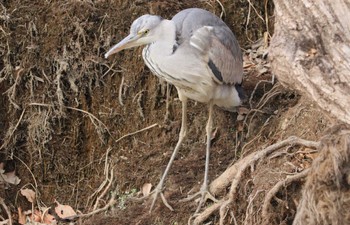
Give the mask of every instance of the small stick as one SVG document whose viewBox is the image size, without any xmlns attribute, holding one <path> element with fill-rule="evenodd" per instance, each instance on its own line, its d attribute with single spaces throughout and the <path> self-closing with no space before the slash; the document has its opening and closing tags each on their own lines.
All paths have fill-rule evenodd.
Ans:
<svg viewBox="0 0 350 225">
<path fill-rule="evenodd" d="M 253 108 L 252 104 L 252 100 L 256 91 L 258 87 L 261 83 L 267 83 L 271 84 L 271 81 L 264 80 L 260 80 L 255 86 L 250 96 L 249 100 L 249 104 L 251 109 Z M 259 100 L 261 101 L 261 100 L 263 97 Z"/>
<path fill-rule="evenodd" d="M 112 136 L 108 128 L 104 123 L 91 113 L 87 111 L 81 109 L 68 106 L 66 106 L 66 108 L 77 111 L 84 113 L 88 115 L 93 118 L 93 119 L 97 121 L 101 124 L 102 124 L 105 129 L 106 129 L 110 136 Z"/>
<path fill-rule="evenodd" d="M 136 132 L 129 133 L 125 135 L 124 135 L 115 141 L 116 143 L 127 137 L 134 135 L 147 130 L 152 128 L 159 125 L 157 124 L 159 123 L 155 123 L 155 124 L 149 126 L 145 128 L 135 131 Z"/>
<path fill-rule="evenodd" d="M 34 189 L 35 187 L 36 193 L 37 191 L 38 185 L 35 177 L 33 173 L 27 164 L 22 160 L 18 157 L 14 155 L 12 156 L 15 158 L 23 164 L 27 169 L 31 175 L 33 179 L 35 185 Z"/>
<path fill-rule="evenodd" d="M 87 217 L 94 215 L 107 210 L 111 207 L 117 203 L 115 202 L 117 202 L 115 198 L 116 196 L 116 192 L 112 192 L 112 195 L 109 201 L 104 207 L 90 212 L 85 214 L 80 214 L 69 217 L 66 217 L 65 220 L 72 221 L 76 219 L 76 218 L 80 218 Z"/>
<path fill-rule="evenodd" d="M 113 137 L 108 128 L 104 123 L 91 113 L 87 111 L 77 108 L 68 106 L 64 106 L 68 109 L 69 109 L 81 112 L 87 114 L 90 118 L 91 120 L 95 120 L 101 124 L 107 131 L 110 136 Z M 53 105 L 52 104 L 38 103 L 33 102 L 35 103 L 30 103 L 27 105 L 32 106 L 36 106 L 49 107 L 53 107 Z"/>
<path fill-rule="evenodd" d="M 264 18 L 262 17 L 254 6 L 251 2 L 250 0 L 247 0 L 249 4 L 253 9 L 258 17 L 264 22 L 265 22 Z"/>
<path fill-rule="evenodd" d="M 98 205 L 100 200 L 104 197 L 111 186 L 113 182 L 114 174 L 113 169 L 112 167 L 110 174 L 110 178 L 108 178 L 108 173 L 107 176 L 108 183 L 107 185 L 103 191 L 97 198 L 95 202 L 95 204 L 93 208 L 93 210 L 97 210 L 96 209 Z"/>
<path fill-rule="evenodd" d="M 10 210 L 9 209 L 5 203 L 3 198 L 0 197 L 0 205 L 2 205 L 2 206 L 6 212 L 8 216 L 8 225 L 12 225 L 13 224 Z"/>
<path fill-rule="evenodd" d="M 124 75 L 122 75 L 121 81 L 118 93 L 118 96 L 119 102 L 121 106 L 124 106 L 122 96 L 123 87 L 124 83 L 124 78 L 125 80 Z"/>
<path fill-rule="evenodd" d="M 215 1 L 220 5 L 222 12 L 221 11 L 220 16 L 221 20 L 223 15 L 224 16 L 226 17 L 226 12 L 224 7 L 222 3 L 218 0 Z"/>
<path fill-rule="evenodd" d="M 3 149 L 8 144 L 9 140 L 12 136 L 22 120 L 25 112 L 26 110 L 26 108 L 24 109 L 23 110 L 20 117 L 15 126 L 12 130 L 8 138 L 7 137 L 3 144 L 0 148 L 1 149 Z"/>
</svg>

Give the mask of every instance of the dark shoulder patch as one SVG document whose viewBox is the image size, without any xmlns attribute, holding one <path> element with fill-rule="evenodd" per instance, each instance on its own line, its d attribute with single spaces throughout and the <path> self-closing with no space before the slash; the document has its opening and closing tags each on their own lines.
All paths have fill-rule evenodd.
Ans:
<svg viewBox="0 0 350 225">
<path fill-rule="evenodd" d="M 243 101 L 247 99 L 247 96 L 245 94 L 241 84 L 235 84 L 235 87 L 241 100 Z"/>
<path fill-rule="evenodd" d="M 175 44 L 174 43 L 173 48 L 172 54 L 174 54 L 178 47 L 178 46 L 179 45 Z"/>
<path fill-rule="evenodd" d="M 220 71 L 211 59 L 209 59 L 208 65 L 211 70 L 217 79 L 221 82 L 223 81 L 222 75 Z"/>
<path fill-rule="evenodd" d="M 178 48 L 181 43 L 180 42 L 180 38 L 181 38 L 179 34 L 177 33 L 176 32 L 175 42 L 174 46 L 173 44 L 172 54 L 174 54 Z"/>
</svg>

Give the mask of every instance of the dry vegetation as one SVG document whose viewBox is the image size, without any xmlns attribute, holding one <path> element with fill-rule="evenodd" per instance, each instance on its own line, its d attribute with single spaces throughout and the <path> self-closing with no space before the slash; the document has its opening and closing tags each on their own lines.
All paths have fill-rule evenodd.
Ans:
<svg viewBox="0 0 350 225">
<path fill-rule="evenodd" d="M 333 120 L 325 115 L 313 104 L 292 91 L 284 89 L 271 74 L 267 57 L 267 43 L 272 32 L 273 16 L 273 6 L 271 1 L 236 1 L 232 0 L 212 1 L 111 1 L 69 0 L 61 1 L 1 0 L 0 5 L 0 106 L 0 131 L 1 159 L 5 172 L 15 171 L 21 181 L 17 186 L 0 181 L 0 218 L 14 224 L 17 219 L 17 206 L 29 210 L 32 206 L 18 192 L 25 187 L 31 187 L 37 193 L 36 207 L 53 206 L 55 200 L 73 207 L 79 215 L 75 223 L 98 224 L 186 224 L 190 221 L 199 224 L 291 224 L 299 206 L 312 211 L 316 192 L 310 193 L 315 189 L 331 190 L 329 186 L 322 184 L 318 168 L 323 167 L 322 173 L 335 191 L 323 196 L 320 201 L 327 205 L 329 196 L 336 196 L 338 205 L 334 207 L 339 211 L 344 204 L 349 205 L 347 192 L 339 199 L 337 193 L 349 189 L 348 164 L 346 153 L 350 148 L 347 136 L 340 136 L 338 142 L 333 145 L 328 137 L 320 139 L 333 124 Z M 204 170 L 205 126 L 207 115 L 206 105 L 191 102 L 188 109 L 190 125 L 189 133 L 171 170 L 166 183 L 165 195 L 175 211 L 171 211 L 158 201 L 152 213 L 148 213 L 150 201 L 136 202 L 128 201 L 129 196 L 138 196 L 141 188 L 148 183 L 155 185 L 164 169 L 177 140 L 180 127 L 181 105 L 173 88 L 171 93 L 170 122 L 164 123 L 165 109 L 165 89 L 143 64 L 140 49 L 125 51 L 108 61 L 102 57 L 108 48 L 127 34 L 131 22 L 141 14 L 152 13 L 168 18 L 180 10 L 189 7 L 202 7 L 221 16 L 236 34 L 245 53 L 245 74 L 244 87 L 249 97 L 244 106 L 246 110 L 244 117 L 237 121 L 237 115 L 216 109 L 214 122 L 217 129 L 212 145 L 209 177 L 211 181 L 210 189 L 219 201 L 215 203 L 209 201 L 199 214 L 192 215 L 196 208 L 196 201 L 179 202 L 188 195 L 199 190 Z M 296 217 L 302 222 L 306 217 L 315 224 L 323 219 L 321 214 L 309 219 L 305 210 Z M 338 224 L 345 224 L 347 212 L 343 210 L 344 217 L 339 219 Z M 306 189 L 301 190 L 307 176 Z M 331 135 L 337 135 L 338 130 L 333 130 Z M 327 154 L 335 157 L 327 160 Z"/>
</svg>

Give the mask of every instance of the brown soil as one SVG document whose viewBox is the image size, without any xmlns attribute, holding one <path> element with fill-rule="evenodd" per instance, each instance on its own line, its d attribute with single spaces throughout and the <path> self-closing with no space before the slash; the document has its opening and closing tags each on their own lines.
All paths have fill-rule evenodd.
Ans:
<svg viewBox="0 0 350 225">
<path fill-rule="evenodd" d="M 145 183 L 157 184 L 177 141 L 181 119 L 181 104 L 173 87 L 170 122 L 164 124 L 165 108 L 165 98 L 164 89 L 145 66 L 141 56 L 141 48 L 122 52 L 109 61 L 102 58 L 107 49 L 126 35 L 133 20 L 142 14 L 153 13 L 169 18 L 182 9 L 190 7 L 202 7 L 220 16 L 221 8 L 217 1 L 126 1 L 110 1 L 68 0 L 62 1 L 2 0 L 0 4 L 1 41 L 0 80 L 0 140 L 2 161 L 13 159 L 21 181 L 20 185 L 10 185 L 1 191 L 1 196 L 15 216 L 18 206 L 27 209 L 31 207 L 17 191 L 29 184 L 36 188 L 40 204 L 52 205 L 55 199 L 84 213 L 91 212 L 98 196 L 104 191 L 99 188 L 113 169 L 113 181 L 109 187 L 103 186 L 107 191 L 97 205 L 100 209 L 106 204 L 112 193 L 116 194 L 117 204 L 103 213 L 79 221 L 88 224 L 185 224 L 196 209 L 196 202 L 179 202 L 191 190 L 197 191 L 202 183 L 205 157 L 205 127 L 207 116 L 207 109 L 205 105 L 189 102 L 189 133 L 171 170 L 166 182 L 165 196 L 176 211 L 171 211 L 158 201 L 152 213 L 148 213 L 150 201 L 124 203 L 125 198 L 137 193 Z M 216 108 L 214 124 L 218 131 L 212 145 L 209 178 L 214 180 L 239 158 L 293 135 L 312 140 L 318 140 L 331 121 L 313 104 L 279 85 L 263 82 L 253 91 L 259 81 L 272 79 L 270 72 L 260 75 L 257 66 L 246 68 L 244 87 L 248 96 L 253 96 L 246 108 L 261 108 L 255 113 L 249 114 L 244 121 L 236 121 L 237 115 Z M 239 189 L 239 195 L 232 209 L 236 222 L 247 221 L 251 224 L 261 224 L 259 213 L 265 193 L 288 174 L 308 168 L 313 159 L 313 154 L 291 154 L 296 147 L 290 147 L 279 155 L 262 160 L 253 168 L 245 173 Z M 251 7 L 250 22 L 246 27 L 249 5 L 248 1 L 221 0 L 226 12 L 224 20 L 236 34 L 243 49 L 250 49 L 252 43 L 248 40 L 257 40 L 263 37 L 266 26 Z M 290 224 L 294 217 L 303 182 L 295 182 L 279 193 L 272 203 L 271 224 Z M 266 13 L 263 1 L 251 1 L 263 18 L 267 15 L 272 25 L 273 3 L 269 0 Z M 155 124 L 159 125 L 142 132 L 128 136 L 116 142 L 121 137 Z M 214 224 L 218 223 L 219 214 L 213 214 L 208 220 Z M 232 214 L 227 224 L 234 224 Z M 3 211 L 0 216 L 7 217 Z"/>
</svg>

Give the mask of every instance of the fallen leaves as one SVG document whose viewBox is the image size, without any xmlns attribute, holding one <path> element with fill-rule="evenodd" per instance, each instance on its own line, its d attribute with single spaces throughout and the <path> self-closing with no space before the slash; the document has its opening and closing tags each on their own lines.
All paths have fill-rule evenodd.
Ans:
<svg viewBox="0 0 350 225">
<path fill-rule="evenodd" d="M 30 203 L 34 203 L 35 199 L 35 195 L 36 195 L 34 191 L 30 189 L 26 188 L 25 189 L 21 189 L 20 191 L 23 196 L 27 198 L 27 199 Z"/>
<path fill-rule="evenodd" d="M 52 215 L 48 213 L 45 213 L 46 212 L 50 209 L 48 208 L 45 212 L 44 210 L 44 216 L 42 220 L 43 223 L 46 224 L 56 224 L 57 222 L 56 223 L 56 218 Z"/>
<path fill-rule="evenodd" d="M 242 121 L 244 120 L 246 115 L 248 114 L 250 110 L 248 108 L 241 106 L 242 107 L 238 107 L 237 111 L 238 113 L 237 117 L 237 121 Z"/>
<path fill-rule="evenodd" d="M 35 204 L 36 194 L 32 189 L 24 188 L 19 191 L 28 201 L 28 202 L 32 203 L 32 210 L 23 211 L 20 206 L 18 209 L 18 223 L 23 224 L 34 223 L 38 225 L 54 225 L 58 223 L 57 219 L 62 220 L 69 221 L 73 220 L 77 217 L 77 213 L 75 211 L 72 207 L 68 205 L 64 205 L 55 200 L 56 205 L 53 209 L 45 207 L 34 207 Z"/>
<path fill-rule="evenodd" d="M 142 192 L 143 196 L 149 196 L 150 192 L 151 192 L 152 184 L 150 183 L 145 183 L 142 188 Z"/>
<path fill-rule="evenodd" d="M 69 219 L 69 220 L 76 217 L 77 214 L 76 213 L 71 206 L 67 205 L 63 205 L 61 204 L 57 201 L 54 202 L 58 205 L 55 207 L 55 211 L 58 217 L 64 220 Z"/>
<path fill-rule="evenodd" d="M 0 184 L 3 183 L 7 183 L 17 185 L 19 184 L 21 180 L 16 176 L 15 170 L 10 171 L 6 172 L 5 171 L 4 169 L 5 165 L 6 162 L 1 162 L 0 165 Z M 9 161 L 8 159 L 7 161 Z"/>
<path fill-rule="evenodd" d="M 245 52 L 247 53 L 244 57 L 244 62 L 243 64 L 244 70 L 255 70 L 257 73 L 256 77 L 258 77 L 266 73 L 270 70 L 270 63 L 266 59 L 268 56 L 268 49 L 266 45 L 266 40 L 262 39 L 261 39 L 255 43 L 251 46 L 251 49 L 249 49 Z"/>
<path fill-rule="evenodd" d="M 21 208 L 22 207 L 18 207 L 18 223 L 21 224 L 25 224 L 26 222 L 26 216 L 23 212 Z"/>
<path fill-rule="evenodd" d="M 47 212 L 49 208 L 43 208 L 43 212 L 37 209 L 33 210 L 35 211 L 33 212 L 30 210 L 26 211 L 22 211 L 21 207 L 18 207 L 18 223 L 21 224 L 30 224 L 34 223 L 37 225 L 53 225 L 57 224 L 57 221 L 54 216 L 48 213 Z"/>
</svg>

